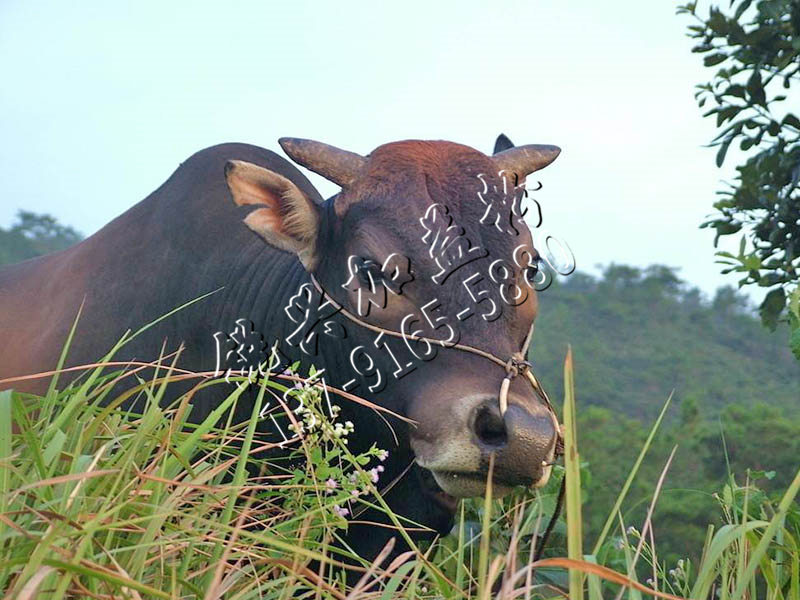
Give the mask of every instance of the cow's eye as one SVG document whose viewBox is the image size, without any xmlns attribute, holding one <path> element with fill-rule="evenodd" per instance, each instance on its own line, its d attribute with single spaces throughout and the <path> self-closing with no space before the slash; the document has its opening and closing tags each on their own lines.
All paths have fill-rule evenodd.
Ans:
<svg viewBox="0 0 800 600">
<path fill-rule="evenodd" d="M 358 278 L 361 283 L 368 286 L 375 282 L 380 282 L 383 278 L 382 268 L 380 264 L 371 259 L 361 259 L 358 268 Z"/>
<path fill-rule="evenodd" d="M 524 279 L 528 286 L 533 288 L 538 280 L 540 276 L 540 265 L 541 259 L 537 256 L 534 261 L 533 264 L 529 264 L 524 271 Z"/>
</svg>

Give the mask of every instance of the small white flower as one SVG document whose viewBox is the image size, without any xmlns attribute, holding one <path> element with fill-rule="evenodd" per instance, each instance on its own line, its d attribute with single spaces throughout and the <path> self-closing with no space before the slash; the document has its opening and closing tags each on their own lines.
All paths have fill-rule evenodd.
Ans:
<svg viewBox="0 0 800 600">
<path fill-rule="evenodd" d="M 349 515 L 349 510 L 345 508 L 335 505 L 334 510 L 340 517 L 344 518 Z"/>
</svg>

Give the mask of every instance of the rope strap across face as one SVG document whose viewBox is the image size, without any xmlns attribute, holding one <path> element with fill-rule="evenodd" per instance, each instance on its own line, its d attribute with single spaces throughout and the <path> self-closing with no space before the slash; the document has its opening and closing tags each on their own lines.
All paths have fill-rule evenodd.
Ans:
<svg viewBox="0 0 800 600">
<path fill-rule="evenodd" d="M 358 325 L 374 332 L 406 340 L 421 341 L 471 353 L 491 361 L 505 369 L 506 375 L 500 384 L 499 400 L 500 415 L 504 415 L 508 407 L 508 393 L 512 379 L 520 375 L 524 375 L 547 408 L 556 432 L 556 441 L 554 451 L 556 456 L 563 456 L 563 438 L 560 425 L 548 396 L 533 373 L 531 364 L 525 359 L 534 331 L 534 324 L 531 325 L 521 350 L 505 360 L 498 357 L 491 353 L 469 345 L 458 343 L 452 344 L 431 338 L 398 332 L 370 324 L 349 312 L 341 305 L 327 295 L 313 274 L 311 274 L 311 281 L 319 293 L 330 300 L 341 314 Z"/>
</svg>

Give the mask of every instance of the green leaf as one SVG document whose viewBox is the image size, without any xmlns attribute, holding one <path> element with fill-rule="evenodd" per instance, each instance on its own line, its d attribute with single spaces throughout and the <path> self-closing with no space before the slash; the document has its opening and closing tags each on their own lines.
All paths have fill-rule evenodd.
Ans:
<svg viewBox="0 0 800 600">
<path fill-rule="evenodd" d="M 752 254 L 747 256 L 741 261 L 743 268 L 752 272 L 751 274 L 755 280 L 760 280 L 759 276 L 757 271 L 762 268 L 761 260 L 756 254 Z"/>
<path fill-rule="evenodd" d="M 395 594 L 401 583 L 403 583 L 409 571 L 416 566 L 417 562 L 413 560 L 401 565 L 388 581 L 384 589 L 380 600 L 390 600 L 400 596 Z"/>
<path fill-rule="evenodd" d="M 729 29 L 729 25 L 725 15 L 720 12 L 719 10 L 712 7 L 710 11 L 710 16 L 707 23 L 708 27 L 715 33 L 719 35 L 726 35 Z"/>
<path fill-rule="evenodd" d="M 741 223 L 733 222 L 719 222 L 714 226 L 717 232 L 717 236 L 731 235 L 740 231 L 741 227 Z"/>
<path fill-rule="evenodd" d="M 762 105 L 765 105 L 766 101 L 766 97 L 759 68 L 756 68 L 747 83 L 747 91 L 751 98 L 752 102 Z"/>
<path fill-rule="evenodd" d="M 742 109 L 742 107 L 736 106 L 727 106 L 722 108 L 717 111 L 717 124 L 718 126 L 729 120 L 731 120 L 738 115 L 738 114 Z M 738 126 L 738 131 L 741 131 L 742 124 L 733 124 L 730 129 L 735 131 Z"/>
<path fill-rule="evenodd" d="M 692 52 L 695 53 L 700 53 L 707 52 L 715 48 L 712 45 L 705 43 L 696 46 L 692 48 Z"/>
<path fill-rule="evenodd" d="M 795 357 L 800 361 L 800 326 L 792 331 L 790 338 L 790 347 Z"/>
<path fill-rule="evenodd" d="M 772 121 L 769 125 L 767 129 L 768 133 L 772 136 L 777 136 L 780 132 L 780 126 L 778 122 L 774 121 Z"/>
<path fill-rule="evenodd" d="M 728 57 L 728 55 L 723 53 L 716 53 L 706 56 L 703 61 L 705 67 L 710 67 L 716 65 L 725 61 Z"/>
<path fill-rule="evenodd" d="M 744 0 L 737 8 L 734 15 L 734 19 L 737 21 L 746 10 L 748 9 L 752 2 L 752 0 Z"/>
<path fill-rule="evenodd" d="M 760 306 L 759 311 L 763 324 L 772 330 L 776 328 L 780 315 L 786 303 L 785 293 L 783 288 L 778 288 L 769 292 Z"/>
<path fill-rule="evenodd" d="M 733 139 L 732 137 L 728 137 L 720 146 L 720 148 L 716 156 L 716 163 L 717 167 L 721 167 L 723 164 L 729 147 Z"/>
<path fill-rule="evenodd" d="M 784 125 L 788 125 L 800 130 L 800 118 L 791 113 L 789 113 L 783 118 L 782 122 Z"/>
<path fill-rule="evenodd" d="M 749 470 L 749 475 L 751 480 L 766 479 L 770 480 L 774 479 L 775 475 L 776 475 L 776 471 L 772 470 L 771 471 L 757 470 Z"/>
<path fill-rule="evenodd" d="M 783 277 L 777 273 L 769 273 L 759 279 L 759 287 L 772 287 L 779 284 L 783 281 Z"/>
<path fill-rule="evenodd" d="M 798 285 L 793 291 L 790 295 L 788 305 L 790 313 L 798 320 L 798 327 L 800 327 L 800 285 Z"/>
<path fill-rule="evenodd" d="M 743 85 L 737 84 L 732 84 L 722 95 L 729 95 L 737 97 L 744 99 L 746 91 Z"/>
</svg>

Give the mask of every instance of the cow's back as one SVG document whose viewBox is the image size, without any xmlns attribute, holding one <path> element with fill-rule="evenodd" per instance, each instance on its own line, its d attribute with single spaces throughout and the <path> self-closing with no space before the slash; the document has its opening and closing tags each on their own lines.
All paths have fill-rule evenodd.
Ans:
<svg viewBox="0 0 800 600">
<path fill-rule="evenodd" d="M 43 340 L 58 337 L 63 326 L 59 321 L 63 313 L 56 308 L 64 304 L 66 293 L 56 285 L 65 266 L 65 251 L 36 258 L 0 268 L 0 334 L 4 340 L 0 348 L 0 379 L 32 373 L 31 366 L 35 364 L 56 366 L 59 350 L 54 346 L 50 349 Z M 11 387 L 28 391 L 40 391 L 43 386 L 43 381 L 16 382 Z"/>
<path fill-rule="evenodd" d="M 185 161 L 161 187 L 90 237 L 67 250 L 0 268 L 0 379 L 53 370 L 82 303 L 83 308 L 67 365 L 87 364 L 99 360 L 128 329 L 137 329 L 184 303 L 222 286 L 235 261 L 248 246 L 265 247 L 241 222 L 246 210 L 233 205 L 223 174 L 226 160 L 237 159 L 259 164 L 288 176 L 317 202 L 322 200 L 311 184 L 292 164 L 271 151 L 244 144 L 223 144 L 200 151 Z M 147 333 L 126 348 L 117 358 L 154 359 L 165 338 L 172 349 L 192 335 L 193 326 L 205 336 L 213 326 L 209 312 L 199 305 Z M 40 393 L 47 385 L 48 379 L 36 379 L 0 385 Z"/>
</svg>

